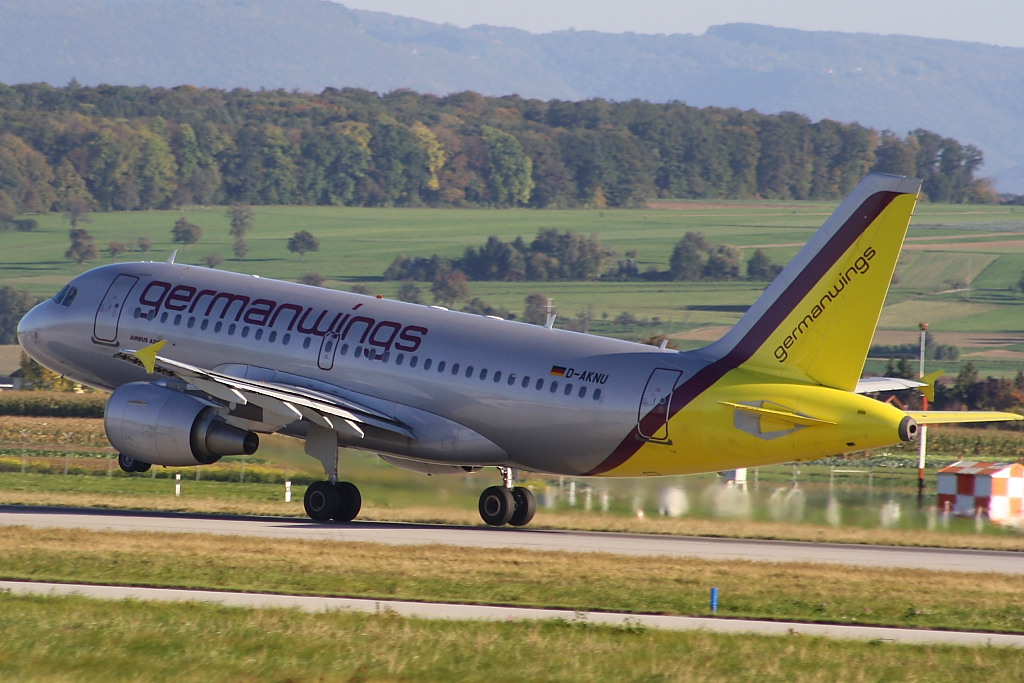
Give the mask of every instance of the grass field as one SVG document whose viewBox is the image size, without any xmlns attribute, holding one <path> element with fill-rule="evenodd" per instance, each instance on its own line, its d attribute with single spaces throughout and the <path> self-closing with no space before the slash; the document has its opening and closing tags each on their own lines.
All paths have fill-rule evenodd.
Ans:
<svg viewBox="0 0 1024 683">
<path fill-rule="evenodd" d="M 702 231 L 711 242 L 739 245 L 748 258 L 754 246 L 763 248 L 775 262 L 786 263 L 833 209 L 832 202 L 652 202 L 649 209 L 588 211 L 380 209 L 333 207 L 256 207 L 256 227 L 248 238 L 252 251 L 244 261 L 227 260 L 220 268 L 292 280 L 314 271 L 325 277 L 329 286 L 345 289 L 359 283 L 384 296 L 394 296 L 399 283 L 380 281 L 380 275 L 396 254 L 460 256 L 465 246 L 482 244 L 491 234 L 508 240 L 520 235 L 529 238 L 540 228 L 570 229 L 599 236 L 605 244 L 621 253 L 637 249 L 641 268 L 666 268 L 673 244 L 687 231 Z M 1015 207 L 919 205 L 912 225 L 906 251 L 881 329 L 915 329 L 918 321 L 927 318 L 941 343 L 943 332 L 966 331 L 1003 334 L 1024 331 L 1024 296 L 1009 291 L 1024 271 L 1024 211 Z M 758 283 L 648 283 L 644 282 L 526 283 L 472 283 L 472 294 L 513 311 L 522 311 L 524 296 L 540 290 L 553 299 L 562 320 L 591 309 L 596 317 L 592 332 L 637 338 L 653 331 L 675 333 L 702 326 L 733 324 L 765 286 Z M 232 255 L 227 220 L 221 208 L 94 214 L 88 227 L 101 248 L 113 240 L 131 244 L 141 235 L 153 240 L 153 251 L 144 258 L 164 259 L 176 245 L 170 243 L 170 227 L 181 214 L 204 228 L 204 239 L 178 255 L 181 262 L 196 263 L 206 254 Z M 38 232 L 0 234 L 8 257 L 0 268 L 0 283 L 24 287 L 41 297 L 51 294 L 79 271 L 62 256 L 67 244 L 67 223 L 58 215 L 43 215 Z M 285 250 L 286 238 L 299 229 L 311 230 L 322 242 L 322 249 L 303 260 Z M 663 323 L 655 328 L 621 329 L 609 321 L 624 310 L 643 318 L 659 318 Z M 1001 375 L 1012 374 L 1021 363 L 1016 359 L 985 359 L 983 371 Z M 971 283 L 971 292 L 940 293 L 957 280 Z"/>
<path fill-rule="evenodd" d="M 484 623 L 429 621 L 343 613 L 309 614 L 285 610 L 241 610 L 208 605 L 94 601 L 81 598 L 26 598 L 0 595 L 0 679 L 20 683 L 103 679 L 109 683 L 176 680 L 183 683 L 337 681 L 443 681 L 492 682 L 622 680 L 648 683 L 703 682 L 807 683 L 877 681 L 934 681 L 938 683 L 983 680 L 998 683 L 1020 681 L 1024 675 L 1024 657 L 1010 648 L 979 649 L 947 646 L 914 646 L 837 641 L 799 636 L 785 637 L 734 636 L 702 632 L 670 633 L 627 628 L 596 627 L 572 623 Z"/>
<path fill-rule="evenodd" d="M 455 548 L 443 545 L 407 546 L 287 539 L 259 539 L 217 535 L 116 532 L 0 527 L 0 579 L 279 593 L 560 608 L 579 611 L 604 610 L 651 614 L 709 615 L 708 594 L 712 586 L 720 588 L 719 616 L 998 632 L 1024 632 L 1024 576 L 901 569 L 897 581 L 889 568 L 846 567 L 815 563 L 778 563 L 722 561 L 666 557 L 627 557 L 597 553 L 544 552 L 515 549 Z M 970 584 L 970 601 L 964 599 L 962 586 Z"/>
</svg>

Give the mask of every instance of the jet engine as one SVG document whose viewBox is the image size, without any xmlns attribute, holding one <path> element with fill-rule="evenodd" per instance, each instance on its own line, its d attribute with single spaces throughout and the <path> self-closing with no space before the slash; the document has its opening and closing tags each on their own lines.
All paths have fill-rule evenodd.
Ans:
<svg viewBox="0 0 1024 683">
<path fill-rule="evenodd" d="M 108 440 L 121 454 L 142 462 L 168 466 L 190 466 L 215 463 L 223 456 L 255 453 L 259 445 L 258 435 L 228 424 L 206 403 L 187 394 L 146 382 L 136 382 L 123 385 L 113 392 L 105 408 L 104 425 Z"/>
</svg>

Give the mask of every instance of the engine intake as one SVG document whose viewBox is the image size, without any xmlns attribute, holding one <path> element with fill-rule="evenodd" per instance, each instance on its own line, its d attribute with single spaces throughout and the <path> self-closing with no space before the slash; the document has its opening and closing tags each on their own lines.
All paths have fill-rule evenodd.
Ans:
<svg viewBox="0 0 1024 683">
<path fill-rule="evenodd" d="M 228 424 L 208 405 L 187 394 L 145 382 L 137 382 L 124 385 L 115 390 L 108 401 L 104 417 L 105 430 L 110 443 L 122 454 L 143 462 L 169 466 L 189 466 L 214 463 L 226 455 L 252 455 L 259 447 L 259 437 L 254 433 Z"/>
</svg>

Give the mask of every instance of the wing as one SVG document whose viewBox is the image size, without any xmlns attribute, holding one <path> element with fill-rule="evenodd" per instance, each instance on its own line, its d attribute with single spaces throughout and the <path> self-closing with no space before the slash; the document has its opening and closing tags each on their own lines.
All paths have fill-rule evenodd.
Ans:
<svg viewBox="0 0 1024 683">
<path fill-rule="evenodd" d="M 406 426 L 382 413 L 359 403 L 307 388 L 277 383 L 243 379 L 204 369 L 157 355 L 166 342 L 158 343 L 137 351 L 121 351 L 114 357 L 142 366 L 151 374 L 158 374 L 179 379 L 220 400 L 241 405 L 255 405 L 270 413 L 284 417 L 278 422 L 285 424 L 303 419 L 325 428 L 340 431 L 361 438 L 365 435 L 361 425 L 369 425 L 412 438 L 413 434 Z"/>
<path fill-rule="evenodd" d="M 905 412 L 920 425 L 965 423 L 980 422 L 1011 421 L 1024 419 L 1021 415 L 1012 413 L 989 411 L 907 411 Z"/>
</svg>

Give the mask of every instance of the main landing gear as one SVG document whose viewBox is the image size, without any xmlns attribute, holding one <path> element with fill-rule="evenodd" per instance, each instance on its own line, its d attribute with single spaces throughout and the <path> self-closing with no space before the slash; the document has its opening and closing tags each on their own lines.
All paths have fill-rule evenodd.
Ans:
<svg viewBox="0 0 1024 683">
<path fill-rule="evenodd" d="M 304 507 L 308 516 L 315 521 L 324 522 L 332 520 L 340 522 L 349 522 L 357 516 L 361 507 L 361 496 L 359 490 L 354 484 L 347 482 L 318 481 L 308 487 L 304 497 Z"/>
<path fill-rule="evenodd" d="M 515 486 L 516 472 L 511 468 L 499 467 L 503 480 L 503 485 L 490 487 L 484 490 L 480 497 L 478 509 L 483 521 L 490 526 L 502 526 L 506 524 L 514 526 L 524 526 L 532 520 L 536 511 L 536 500 L 534 494 L 528 488 Z"/>
<path fill-rule="evenodd" d="M 150 463 L 143 462 L 122 454 L 118 454 L 118 464 L 121 470 L 127 473 L 141 473 L 149 471 L 151 467 Z"/>
</svg>

